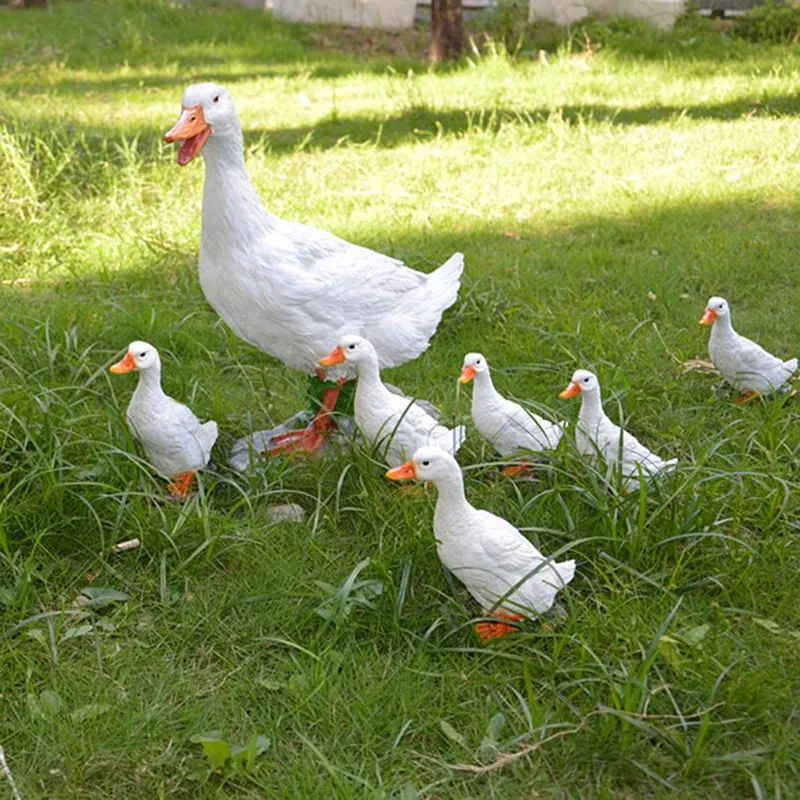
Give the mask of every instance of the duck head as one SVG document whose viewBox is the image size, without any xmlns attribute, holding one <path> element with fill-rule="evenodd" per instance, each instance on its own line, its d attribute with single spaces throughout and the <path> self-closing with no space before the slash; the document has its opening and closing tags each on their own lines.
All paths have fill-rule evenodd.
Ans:
<svg viewBox="0 0 800 800">
<path fill-rule="evenodd" d="M 177 160 L 179 165 L 184 166 L 188 164 L 201 152 L 209 137 L 223 135 L 232 129 L 240 129 L 237 114 L 229 94 L 225 88 L 213 83 L 200 83 L 189 86 L 184 93 L 182 100 L 182 112 L 178 122 L 163 136 L 166 143 L 180 142 Z"/>
<path fill-rule="evenodd" d="M 445 451 L 435 446 L 425 446 L 417 450 L 409 461 L 398 467 L 392 469 L 385 473 L 386 477 L 396 481 L 416 479 L 437 484 L 450 478 L 459 473 L 460 469 L 454 457 Z"/>
<path fill-rule="evenodd" d="M 320 365 L 327 367 L 345 363 L 351 363 L 355 365 L 365 362 L 378 361 L 377 353 L 371 343 L 362 337 L 354 335 L 347 335 L 342 338 L 338 346 L 328 355 L 319 360 Z"/>
<path fill-rule="evenodd" d="M 142 341 L 134 341 L 129 346 L 128 351 L 123 359 L 110 367 L 110 371 L 117 374 L 123 374 L 135 370 L 142 371 L 146 371 L 160 365 L 160 360 L 158 352 L 152 345 Z"/>
<path fill-rule="evenodd" d="M 484 356 L 479 353 L 470 353 L 465 356 L 459 381 L 460 383 L 465 384 L 473 380 L 477 374 L 482 374 L 488 370 L 488 365 Z"/>
<path fill-rule="evenodd" d="M 708 302 L 703 316 L 698 323 L 705 326 L 713 323 L 719 318 L 723 318 L 729 316 L 729 309 L 727 301 L 723 298 L 719 297 L 711 297 Z"/>
<path fill-rule="evenodd" d="M 599 392 L 599 382 L 597 378 L 593 373 L 586 370 L 578 370 L 574 372 L 570 383 L 559 395 L 560 398 L 565 399 L 573 397 L 579 394 L 591 394 Z"/>
</svg>

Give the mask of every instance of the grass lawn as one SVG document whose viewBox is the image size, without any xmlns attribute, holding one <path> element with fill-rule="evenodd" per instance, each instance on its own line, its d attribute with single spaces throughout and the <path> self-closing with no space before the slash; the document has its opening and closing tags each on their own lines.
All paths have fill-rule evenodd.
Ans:
<svg viewBox="0 0 800 800">
<path fill-rule="evenodd" d="M 705 353 L 708 331 L 696 325 L 710 294 L 728 297 L 738 329 L 788 359 L 800 351 L 800 50 L 743 43 L 719 28 L 697 23 L 657 36 L 629 23 L 593 25 L 579 47 L 529 40 L 515 58 L 491 46 L 461 65 L 432 72 L 418 59 L 426 34 L 377 38 L 278 24 L 262 12 L 144 2 L 55 2 L 48 12 L 0 12 L 0 740 L 23 798 L 494 798 L 800 797 L 799 427 L 797 402 L 761 401 L 742 407 L 713 396 L 711 374 L 684 371 L 683 362 Z M 471 349 L 487 354 L 499 389 L 574 421 L 578 405 L 556 399 L 577 366 L 597 370 L 610 414 L 662 455 L 682 458 L 678 475 L 645 493 L 622 496 L 565 447 L 528 482 L 509 482 L 473 430 L 461 454 L 470 499 L 520 525 L 544 552 L 579 560 L 576 578 L 561 599 L 568 616 L 481 647 L 469 624 L 474 609 L 438 564 L 431 528 L 433 492 L 403 493 L 367 454 L 308 463 L 275 460 L 247 478 L 225 471 L 226 453 L 237 436 L 278 423 L 302 406 L 306 379 L 236 339 L 205 302 L 196 277 L 203 165 L 180 168 L 160 137 L 176 120 L 184 86 L 209 78 L 230 88 L 242 119 L 251 176 L 271 212 L 320 226 L 430 271 L 456 249 L 465 252 L 467 280 L 426 355 L 385 378 L 440 405 L 451 418 L 469 416 L 469 392 L 455 389 L 462 358 Z M 123 416 L 136 379 L 107 373 L 131 339 L 148 339 L 163 353 L 165 389 L 220 425 L 216 474 L 204 474 L 200 493 L 183 507 L 152 502 L 165 488 L 136 453 Z M 211 771 L 196 736 L 215 731 L 231 745 L 270 739 L 266 752 Z M 272 523 L 267 507 L 299 502 L 308 521 Z M 138 537 L 141 548 L 111 553 L 113 543 Z M 96 599 L 81 607 L 75 601 L 86 587 Z"/>
</svg>

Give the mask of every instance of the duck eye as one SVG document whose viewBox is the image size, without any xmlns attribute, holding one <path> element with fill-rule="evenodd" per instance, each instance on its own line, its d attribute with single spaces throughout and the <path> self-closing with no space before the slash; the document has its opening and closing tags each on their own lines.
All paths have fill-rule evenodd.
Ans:
<svg viewBox="0 0 800 800">
<path fill-rule="evenodd" d="M 352 345 L 349 345 L 348 349 L 352 351 L 353 350 L 356 348 L 355 344 L 350 344 Z"/>
<path fill-rule="evenodd" d="M 213 101 L 214 103 L 218 103 L 220 98 L 219 99 L 219 95 L 215 96 L 214 95 Z"/>
<path fill-rule="evenodd" d="M 584 377 L 584 383 L 589 383 L 589 379 L 590 380 L 587 376 L 585 379 Z"/>
<path fill-rule="evenodd" d="M 476 364 L 480 364 L 481 363 L 481 359 L 477 359 Z"/>
<path fill-rule="evenodd" d="M 423 461 L 422 463 L 425 467 L 429 466 L 430 462 L 428 461 Z"/>
<path fill-rule="evenodd" d="M 146 352 L 141 352 L 139 356 L 141 358 L 145 358 L 147 354 Z"/>
</svg>

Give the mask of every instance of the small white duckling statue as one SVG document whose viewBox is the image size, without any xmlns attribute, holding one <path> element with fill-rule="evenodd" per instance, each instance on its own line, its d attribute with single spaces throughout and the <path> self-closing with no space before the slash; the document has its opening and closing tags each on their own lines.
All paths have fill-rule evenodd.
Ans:
<svg viewBox="0 0 800 800">
<path fill-rule="evenodd" d="M 610 471 L 618 469 L 627 480 L 624 491 L 633 491 L 639 487 L 638 477 L 643 474 L 645 478 L 673 470 L 678 463 L 678 459 L 664 460 L 646 448 L 631 434 L 625 431 L 611 421 L 603 410 L 599 381 L 593 373 L 585 370 L 576 370 L 570 383 L 558 396 L 563 399 L 570 398 L 580 394 L 582 399 L 578 423 L 575 429 L 576 445 L 579 453 L 593 460 L 598 456 L 602 457 Z"/>
<path fill-rule="evenodd" d="M 152 345 L 142 341 L 135 341 L 130 344 L 125 358 L 110 367 L 110 372 L 122 374 L 137 370 L 141 375 L 127 410 L 127 420 L 133 435 L 141 441 L 149 461 L 157 471 L 172 478 L 169 488 L 172 497 L 183 498 L 188 496 L 194 474 L 208 464 L 211 451 L 218 435 L 217 422 L 209 421 L 202 424 L 190 409 L 164 393 L 161 386 L 161 364 L 158 352 Z"/>
<path fill-rule="evenodd" d="M 536 614 L 542 614 L 551 608 L 558 592 L 574 578 L 575 564 L 573 560 L 557 563 L 547 560 L 522 533 L 507 521 L 487 511 L 475 508 L 466 500 L 461 469 L 452 455 L 436 447 L 428 446 L 418 449 L 409 461 L 387 472 L 386 476 L 393 480 L 417 479 L 434 483 L 439 492 L 432 524 L 440 561 L 463 583 L 486 615 L 499 618 L 499 622 L 483 622 L 475 626 L 482 640 L 494 639 L 516 629 L 511 623 Z"/>
<path fill-rule="evenodd" d="M 768 352 L 756 343 L 738 334 L 733 328 L 729 305 L 723 297 L 711 297 L 699 324 L 713 326 L 709 340 L 709 353 L 711 360 L 723 376 L 740 394 L 736 402 L 745 402 L 758 395 L 780 390 L 798 369 L 798 358 L 784 361 Z"/>
<path fill-rule="evenodd" d="M 360 336 L 348 335 L 341 338 L 340 343 L 329 355 L 321 359 L 319 363 L 326 367 L 342 364 L 348 364 L 355 368 L 358 376 L 354 401 L 355 422 L 365 438 L 372 444 L 380 443 L 387 463 L 391 466 L 401 465 L 409 454 L 425 444 L 434 444 L 450 452 L 456 452 L 463 442 L 466 432 L 462 425 L 451 430 L 442 425 L 411 399 L 397 395 L 387 389 L 381 380 L 378 355 L 371 343 Z"/>
<path fill-rule="evenodd" d="M 470 353 L 465 356 L 459 381 L 464 384 L 474 381 L 471 410 L 471 416 L 479 433 L 501 456 L 510 457 L 522 449 L 536 451 L 552 450 L 557 447 L 563 435 L 565 424 L 551 422 L 527 410 L 520 405 L 505 398 L 494 387 L 487 360 L 481 353 Z M 505 473 L 511 475 L 520 473 L 519 467 L 506 467 Z"/>
</svg>

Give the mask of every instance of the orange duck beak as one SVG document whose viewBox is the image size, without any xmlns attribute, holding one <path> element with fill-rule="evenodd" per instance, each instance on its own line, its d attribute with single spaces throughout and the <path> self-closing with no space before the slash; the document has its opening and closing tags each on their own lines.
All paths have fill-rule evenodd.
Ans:
<svg viewBox="0 0 800 800">
<path fill-rule="evenodd" d="M 340 345 L 328 355 L 319 360 L 319 364 L 323 366 L 332 366 L 338 364 L 344 363 L 346 359 L 344 351 Z"/>
<path fill-rule="evenodd" d="M 703 316 L 698 323 L 701 325 L 708 325 L 713 323 L 717 318 L 717 312 L 710 308 L 707 308 Z"/>
<path fill-rule="evenodd" d="M 131 352 L 129 351 L 122 360 L 114 364 L 109 368 L 112 373 L 121 374 L 127 373 L 136 369 L 136 366 L 134 358 Z"/>
<path fill-rule="evenodd" d="M 564 399 L 571 398 L 581 393 L 581 388 L 579 384 L 575 382 L 570 382 L 570 384 L 559 394 L 559 398 Z"/>
<path fill-rule="evenodd" d="M 177 161 L 180 166 L 184 166 L 191 162 L 200 152 L 211 132 L 211 128 L 205 120 L 201 104 L 188 108 L 184 108 L 178 121 L 164 136 L 164 141 L 170 143 L 178 141 L 181 143 L 179 147 Z"/>
<path fill-rule="evenodd" d="M 388 478 L 397 481 L 413 479 L 417 477 L 415 466 L 413 461 L 409 460 L 400 466 L 389 470 L 384 474 Z"/>
<path fill-rule="evenodd" d="M 459 381 L 460 383 L 464 384 L 468 383 L 473 380 L 476 374 L 474 367 L 470 366 L 466 366 L 462 369 Z"/>
</svg>

